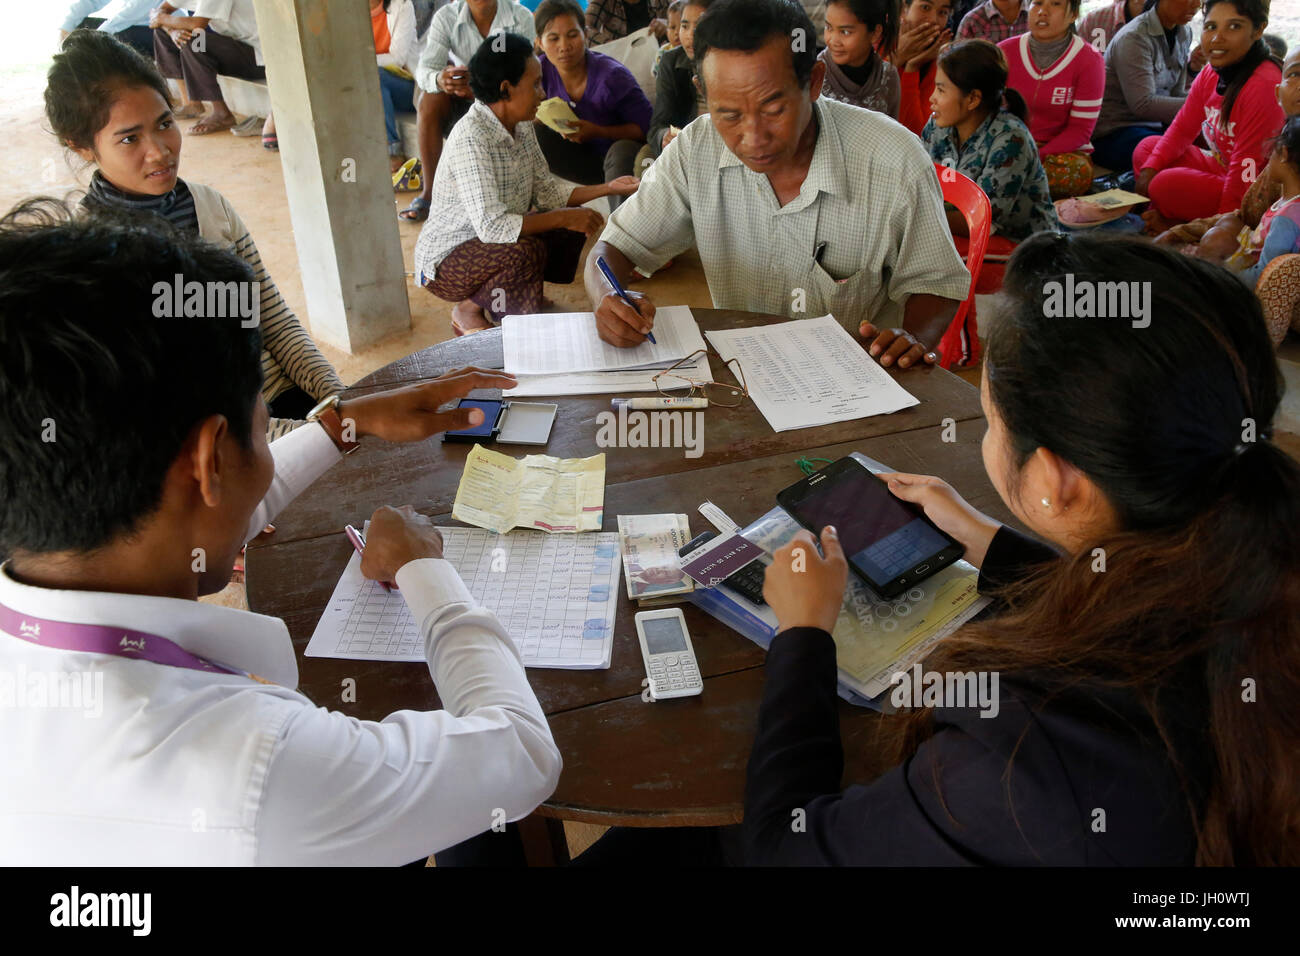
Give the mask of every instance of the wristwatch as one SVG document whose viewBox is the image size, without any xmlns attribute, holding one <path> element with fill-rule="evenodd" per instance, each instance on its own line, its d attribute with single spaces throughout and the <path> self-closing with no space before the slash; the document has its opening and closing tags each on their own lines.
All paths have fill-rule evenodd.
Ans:
<svg viewBox="0 0 1300 956">
<path fill-rule="evenodd" d="M 337 409 L 342 398 L 337 393 L 325 398 L 308 413 L 306 418 L 307 422 L 318 422 L 344 454 L 350 454 L 360 447 L 360 443 L 354 440 L 349 441 L 345 436 L 345 427 Z"/>
</svg>

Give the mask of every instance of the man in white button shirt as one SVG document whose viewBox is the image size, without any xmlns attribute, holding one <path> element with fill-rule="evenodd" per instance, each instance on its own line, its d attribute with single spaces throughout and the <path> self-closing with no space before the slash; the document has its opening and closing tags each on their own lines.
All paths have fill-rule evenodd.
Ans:
<svg viewBox="0 0 1300 956">
<path fill-rule="evenodd" d="M 481 411 L 437 411 L 472 388 L 510 386 L 512 377 L 464 368 L 432 381 L 331 404 L 312 422 L 267 446 L 267 409 L 260 397 L 260 334 L 236 318 L 166 318 L 173 281 L 239 283 L 254 279 L 242 259 L 187 237 L 94 220 L 72 221 L 59 209 L 54 224 L 0 223 L 0 484 L 6 500 L 0 514 L 0 684 L 0 737 L 6 744 L 0 800 L 0 864 L 88 865 L 402 864 L 426 856 L 529 813 L 556 785 L 562 761 L 511 638 L 493 614 L 476 605 L 454 568 L 441 557 L 441 539 L 429 521 L 408 509 L 375 511 L 361 568 L 366 577 L 396 583 L 423 635 L 428 666 L 445 710 L 397 712 L 376 723 L 320 708 L 297 691 L 295 651 L 281 620 L 195 601 L 223 587 L 240 547 L 349 449 L 363 456 L 373 440 L 416 441 L 481 422 Z"/>
<path fill-rule="evenodd" d="M 411 221 L 424 221 L 428 216 L 431 201 L 433 180 L 439 163 L 445 137 L 456 122 L 465 115 L 474 98 L 469 85 L 469 63 L 486 38 L 494 34 L 513 33 L 533 42 L 536 34 L 532 13 L 515 0 L 456 0 L 435 12 L 428 31 L 415 74 L 415 81 L 422 92 L 417 105 L 417 134 L 423 175 L 422 192 L 399 217 Z"/>
<path fill-rule="evenodd" d="M 263 80 L 266 76 L 253 0 L 190 0 L 191 16 L 181 16 L 172 4 L 164 2 L 151 14 L 150 25 L 154 30 L 154 57 L 164 77 L 183 79 L 187 96 L 186 111 L 202 103 L 209 103 L 212 110 L 190 129 L 190 133 L 201 135 L 233 127 L 236 118 L 226 105 L 217 80 L 219 74 L 250 80 Z M 184 110 L 177 116 L 188 118 Z"/>
<path fill-rule="evenodd" d="M 917 137 L 884 115 L 819 97 L 826 65 L 817 60 L 813 26 L 800 6 L 785 0 L 716 0 L 700 19 L 693 36 L 696 64 L 709 112 L 690 123 L 647 170 L 637 194 L 618 207 L 589 255 L 585 275 L 601 338 L 615 346 L 638 346 L 653 325 L 654 303 L 640 295 L 635 310 L 615 295 L 594 262 L 602 255 L 624 286 L 635 268 L 648 275 L 694 244 L 699 251 L 715 307 L 813 318 L 830 312 L 859 335 L 882 364 L 905 368 L 936 361 L 938 344 L 968 291 L 970 279 L 950 236 L 935 168 Z"/>
</svg>

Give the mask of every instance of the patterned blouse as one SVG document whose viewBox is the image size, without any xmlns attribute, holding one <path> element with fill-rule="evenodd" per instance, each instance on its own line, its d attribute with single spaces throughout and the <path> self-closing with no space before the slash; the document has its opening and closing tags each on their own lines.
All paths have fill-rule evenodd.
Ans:
<svg viewBox="0 0 1300 956">
<path fill-rule="evenodd" d="M 1030 130 L 1013 114 L 1004 110 L 990 115 L 975 131 L 963 146 L 958 147 L 955 127 L 939 128 L 931 117 L 921 133 L 933 161 L 954 168 L 976 182 L 989 198 L 992 208 L 992 233 L 1018 242 L 1039 231 L 1060 231 L 1059 221 L 1049 193 L 1048 181 Z"/>
<path fill-rule="evenodd" d="M 597 45 L 623 38 L 630 33 L 625 0 L 590 0 L 586 10 L 586 30 L 589 44 Z M 670 0 L 642 0 L 648 13 L 648 20 L 667 19 Z"/>
</svg>

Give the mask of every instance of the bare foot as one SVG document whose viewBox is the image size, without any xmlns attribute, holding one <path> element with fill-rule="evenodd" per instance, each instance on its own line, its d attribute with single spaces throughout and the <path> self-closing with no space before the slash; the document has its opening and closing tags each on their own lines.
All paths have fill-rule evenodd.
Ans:
<svg viewBox="0 0 1300 956">
<path fill-rule="evenodd" d="M 1152 236 L 1157 236 L 1163 233 L 1172 227 L 1174 223 L 1167 220 L 1153 208 L 1149 208 L 1141 217 L 1145 224 L 1145 233 Z"/>
<path fill-rule="evenodd" d="M 483 309 L 471 300 L 464 300 L 452 308 L 452 322 L 453 330 L 457 336 L 493 327 L 491 322 L 487 318 Z"/>
<path fill-rule="evenodd" d="M 390 155 L 390 174 L 394 174 L 406 163 L 406 157 L 399 155 Z"/>
</svg>

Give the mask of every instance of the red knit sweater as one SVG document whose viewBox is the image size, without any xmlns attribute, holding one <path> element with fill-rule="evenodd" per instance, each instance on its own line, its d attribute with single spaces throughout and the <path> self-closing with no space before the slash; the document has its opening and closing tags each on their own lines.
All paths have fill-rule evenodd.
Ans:
<svg viewBox="0 0 1300 956">
<path fill-rule="evenodd" d="M 1023 96 L 1029 108 L 1029 127 L 1042 156 L 1079 151 L 1091 152 L 1090 140 L 1099 115 L 1105 84 L 1104 59 L 1092 46 L 1076 35 L 1061 56 L 1041 72 L 1034 66 L 1029 49 L 1030 34 L 1026 33 L 998 43 L 1008 63 L 1009 71 L 1008 85 Z"/>
<path fill-rule="evenodd" d="M 1222 122 L 1221 111 L 1223 97 L 1216 92 L 1218 77 L 1213 67 L 1206 65 L 1193 82 L 1185 102 L 1142 168 L 1159 171 L 1176 164 L 1179 157 L 1201 132 L 1222 167 L 1224 179 L 1217 212 L 1226 212 L 1239 209 L 1243 195 L 1266 166 L 1268 141 L 1277 135 L 1285 119 L 1274 93 L 1282 72 L 1273 61 L 1267 60 L 1258 66 L 1239 93 L 1226 123 Z"/>
<path fill-rule="evenodd" d="M 931 114 L 929 100 L 934 91 L 936 74 L 935 63 L 931 61 L 922 71 L 910 72 L 898 68 L 901 89 L 898 121 L 919 137 Z"/>
</svg>

